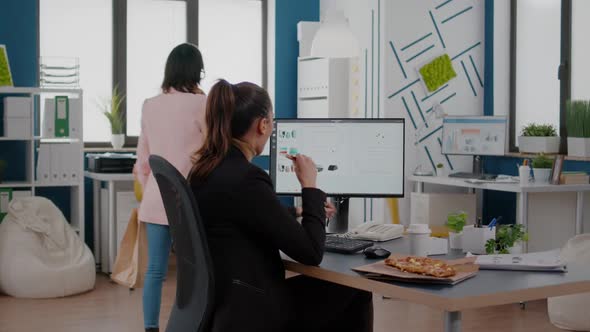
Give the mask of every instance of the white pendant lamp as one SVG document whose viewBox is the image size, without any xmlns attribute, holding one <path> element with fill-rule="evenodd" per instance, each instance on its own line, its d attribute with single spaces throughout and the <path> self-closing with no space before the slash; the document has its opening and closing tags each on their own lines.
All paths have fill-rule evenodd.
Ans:
<svg viewBox="0 0 590 332">
<path fill-rule="evenodd" d="M 339 58 L 349 58 L 359 56 L 359 45 L 358 41 L 352 32 L 349 27 L 348 21 L 340 11 L 327 12 L 321 23 L 320 27 L 316 33 L 312 43 L 310 55 L 316 57 Z"/>
</svg>

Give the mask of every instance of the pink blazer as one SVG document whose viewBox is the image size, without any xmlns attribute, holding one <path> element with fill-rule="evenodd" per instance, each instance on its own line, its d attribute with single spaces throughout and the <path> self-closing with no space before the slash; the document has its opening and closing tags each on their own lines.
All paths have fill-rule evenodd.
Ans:
<svg viewBox="0 0 590 332">
<path fill-rule="evenodd" d="M 191 169 L 192 165 L 191 157 L 203 144 L 206 131 L 205 118 L 206 96 L 199 94 L 184 93 L 171 89 L 171 91 L 146 100 L 143 105 L 141 121 L 141 132 L 138 143 L 137 152 L 137 161 L 135 165 L 134 172 L 143 189 L 143 196 L 139 211 L 139 221 L 167 225 L 168 223 L 163 204 L 158 187 L 149 165 L 149 156 L 153 154 L 160 155 L 173 165 L 186 177 Z"/>
</svg>

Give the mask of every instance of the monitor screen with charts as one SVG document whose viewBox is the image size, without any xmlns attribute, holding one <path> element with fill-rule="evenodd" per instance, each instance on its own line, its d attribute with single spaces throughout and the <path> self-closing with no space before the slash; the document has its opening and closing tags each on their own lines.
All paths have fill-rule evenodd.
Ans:
<svg viewBox="0 0 590 332">
<path fill-rule="evenodd" d="M 294 172 L 293 162 L 285 156 L 301 153 L 307 155 L 313 159 L 318 170 L 317 186 L 331 196 L 362 197 L 404 197 L 404 119 L 276 119 L 271 141 L 271 175 L 277 193 L 283 195 L 301 195 L 301 186 Z"/>
<path fill-rule="evenodd" d="M 442 142 L 443 140 L 442 153 L 452 155 L 505 155 L 506 134 L 507 118 L 502 116 L 448 116 L 443 119 Z"/>
</svg>

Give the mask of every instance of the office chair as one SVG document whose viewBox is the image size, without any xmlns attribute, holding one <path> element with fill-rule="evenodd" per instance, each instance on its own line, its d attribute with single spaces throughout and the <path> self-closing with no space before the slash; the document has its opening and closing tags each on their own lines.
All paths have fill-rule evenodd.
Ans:
<svg viewBox="0 0 590 332">
<path fill-rule="evenodd" d="M 177 282 L 176 299 L 172 309 L 166 330 L 168 332 L 204 332 L 208 328 L 212 316 L 214 296 L 214 278 L 213 267 L 203 224 L 195 198 L 186 180 L 173 165 L 160 156 L 152 155 L 149 159 L 149 163 L 160 190 L 169 224 L 177 259 Z"/>
</svg>

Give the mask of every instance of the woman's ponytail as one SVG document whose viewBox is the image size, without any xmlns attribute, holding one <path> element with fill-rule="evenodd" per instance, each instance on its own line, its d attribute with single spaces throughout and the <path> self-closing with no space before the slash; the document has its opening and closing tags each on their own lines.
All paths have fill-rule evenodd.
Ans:
<svg viewBox="0 0 590 332">
<path fill-rule="evenodd" d="M 193 159 L 194 165 L 190 175 L 190 181 L 196 180 L 198 182 L 204 180 L 222 161 L 228 153 L 233 143 L 233 138 L 240 139 L 247 133 L 256 119 L 271 116 L 272 106 L 268 93 L 262 88 L 252 83 L 244 82 L 233 85 L 225 80 L 219 80 L 212 88 L 208 96 L 206 110 L 207 137 L 202 148 L 196 152 Z"/>
<path fill-rule="evenodd" d="M 191 178 L 199 179 L 203 179 L 208 176 L 227 154 L 232 144 L 232 117 L 235 111 L 236 97 L 234 91 L 235 87 L 225 80 L 219 80 L 211 89 L 208 96 L 206 110 L 206 116 L 207 136 L 201 149 L 197 151 L 194 157 L 194 165 L 191 174 Z"/>
</svg>

